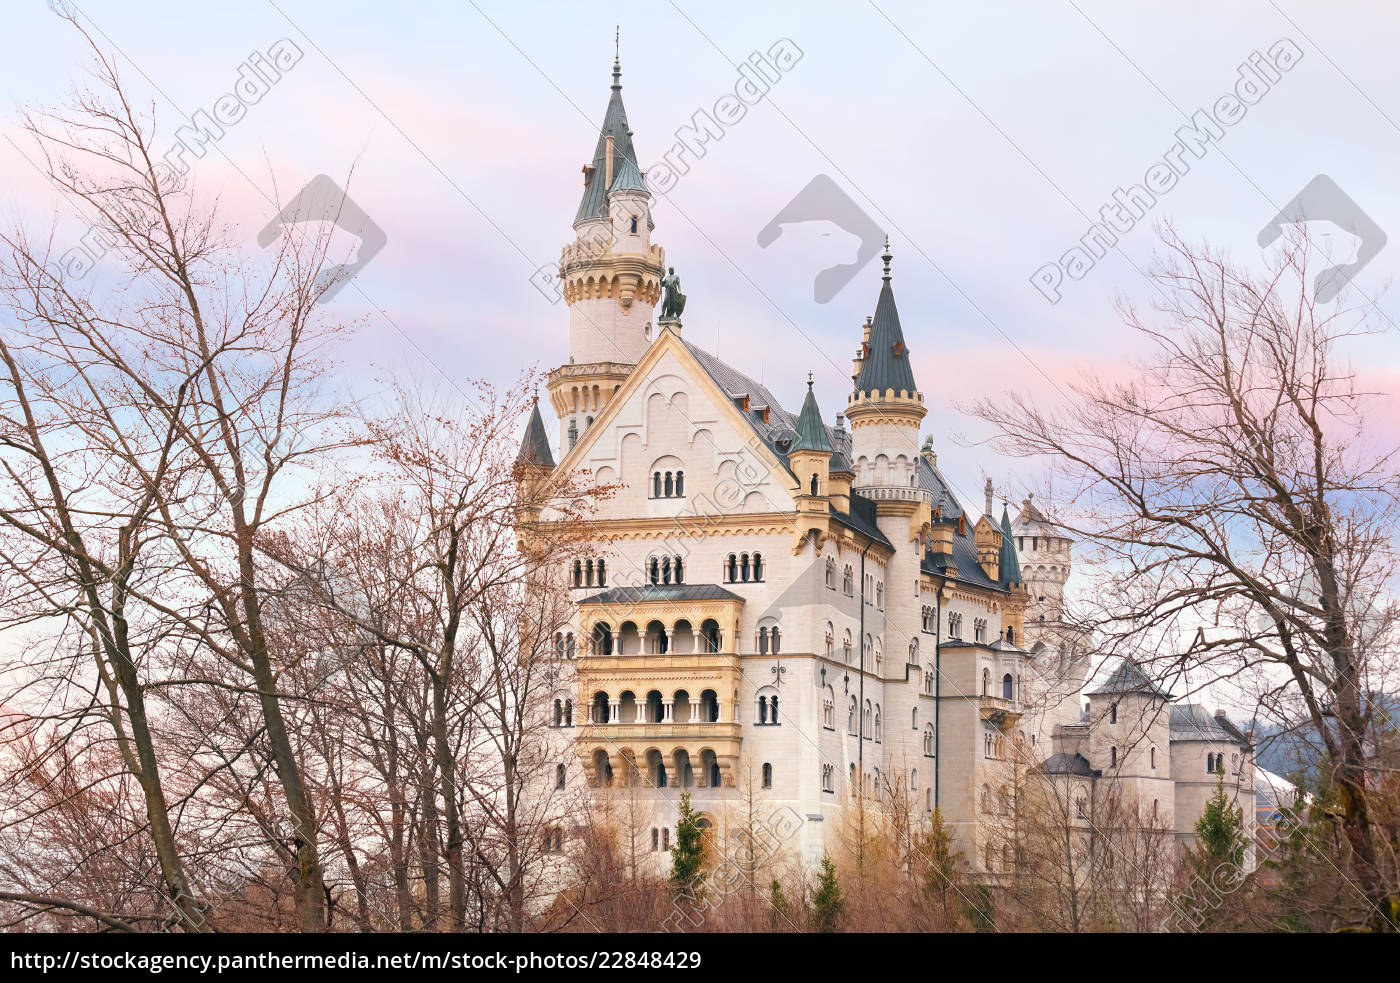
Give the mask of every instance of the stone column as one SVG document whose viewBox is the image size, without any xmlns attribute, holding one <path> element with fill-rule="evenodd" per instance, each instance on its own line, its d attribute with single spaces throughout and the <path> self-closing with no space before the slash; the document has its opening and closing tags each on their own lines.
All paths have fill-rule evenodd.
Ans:
<svg viewBox="0 0 1400 983">
<path fill-rule="evenodd" d="M 609 719 L 610 723 L 615 724 L 620 722 L 620 698 L 618 699 L 610 699 L 609 704 Z"/>
<path fill-rule="evenodd" d="M 662 702 L 663 708 L 663 722 L 670 723 L 674 722 L 673 711 L 673 706 L 674 700 L 670 698 L 663 698 Z"/>
<path fill-rule="evenodd" d="M 692 697 L 689 699 L 690 715 L 689 719 L 691 723 L 696 723 L 701 721 L 700 709 L 701 703 L 699 697 Z"/>
<path fill-rule="evenodd" d="M 611 633 L 612 637 L 612 652 L 615 654 L 621 654 L 621 631 L 615 631 Z"/>
<path fill-rule="evenodd" d="M 693 641 L 693 646 L 692 651 L 696 653 L 701 653 L 705 651 L 705 648 L 700 628 L 696 627 L 692 627 Z"/>
<path fill-rule="evenodd" d="M 674 628 L 664 628 L 664 635 L 666 642 L 665 648 L 667 653 L 672 653 L 675 651 L 674 646 Z"/>
</svg>

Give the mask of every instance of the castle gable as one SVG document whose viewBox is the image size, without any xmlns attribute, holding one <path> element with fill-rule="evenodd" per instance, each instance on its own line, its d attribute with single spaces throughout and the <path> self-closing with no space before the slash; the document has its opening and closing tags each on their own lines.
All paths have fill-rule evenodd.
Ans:
<svg viewBox="0 0 1400 983">
<path fill-rule="evenodd" d="M 771 435 L 788 418 L 763 387 L 753 386 L 754 392 L 732 393 L 721 387 L 711 372 L 674 333 L 667 331 L 654 343 L 608 403 L 606 408 L 559 465 L 560 474 L 588 470 L 599 484 L 620 486 L 612 498 L 600 504 L 597 520 L 694 515 L 794 512 L 797 481 L 774 450 Z"/>
</svg>

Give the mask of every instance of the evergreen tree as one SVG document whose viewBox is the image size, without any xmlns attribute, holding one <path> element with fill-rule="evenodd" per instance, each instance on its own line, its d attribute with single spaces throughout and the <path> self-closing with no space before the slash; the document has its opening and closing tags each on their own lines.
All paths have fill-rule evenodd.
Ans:
<svg viewBox="0 0 1400 983">
<path fill-rule="evenodd" d="M 675 887 L 682 890 L 689 888 L 695 894 L 703 879 L 702 867 L 704 853 L 699 814 L 691 808 L 690 794 L 688 790 L 682 792 L 680 803 L 680 816 L 677 827 L 675 847 L 672 852 L 673 864 L 670 879 Z"/>
<path fill-rule="evenodd" d="M 1216 789 L 1195 826 L 1198 842 L 1191 854 L 1193 867 L 1208 881 L 1217 869 L 1227 863 L 1240 868 L 1243 864 L 1248 843 L 1243 833 L 1243 808 L 1231 804 L 1225 790 L 1223 764 L 1219 769 Z"/>
<path fill-rule="evenodd" d="M 770 888 L 770 912 L 769 917 L 770 931 L 782 931 L 786 927 L 790 927 L 791 921 L 790 905 L 780 883 L 777 879 L 773 879 Z"/>
<path fill-rule="evenodd" d="M 840 886 L 835 866 L 829 857 L 823 856 L 812 905 L 812 917 L 817 931 L 827 933 L 836 931 L 846 905 Z"/>
</svg>

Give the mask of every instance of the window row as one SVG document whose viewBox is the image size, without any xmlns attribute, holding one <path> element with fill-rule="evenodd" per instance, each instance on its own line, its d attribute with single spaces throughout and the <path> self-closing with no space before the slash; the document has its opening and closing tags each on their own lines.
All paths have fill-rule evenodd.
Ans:
<svg viewBox="0 0 1400 983">
<path fill-rule="evenodd" d="M 650 621 L 643 631 L 635 622 L 626 621 L 615 631 L 607 622 L 599 622 L 594 626 L 590 651 L 595 655 L 652 654 L 707 652 L 720 652 L 724 641 L 722 630 L 715 619 L 707 619 L 697 626 L 682 618 L 669 627 L 659 620 Z"/>
<path fill-rule="evenodd" d="M 860 729 L 859 733 L 864 735 L 866 739 L 872 739 L 878 742 L 882 740 L 882 717 L 880 704 L 867 699 L 863 704 L 864 709 L 860 716 Z M 848 734 L 854 736 L 858 735 L 857 722 L 857 713 L 858 705 L 856 697 L 852 696 L 849 700 L 848 707 Z"/>
<path fill-rule="evenodd" d="M 573 564 L 571 581 L 573 587 L 606 587 L 606 560 L 600 559 L 575 560 Z"/>
<path fill-rule="evenodd" d="M 647 574 L 649 583 L 653 585 L 670 584 L 684 584 L 684 561 L 680 555 L 672 556 L 667 556 L 652 556 L 647 562 Z"/>
<path fill-rule="evenodd" d="M 765 567 L 763 559 L 760 553 L 755 552 L 751 555 L 747 553 L 733 553 L 729 554 L 724 564 L 723 573 L 724 582 L 730 583 L 753 582 L 760 582 L 764 580 Z"/>
<path fill-rule="evenodd" d="M 864 653 L 868 660 L 867 664 L 872 665 L 877 670 L 882 666 L 883 658 L 881 638 L 866 633 Z M 851 630 L 845 629 L 842 639 L 842 656 L 845 663 L 853 664 L 854 660 L 853 639 Z M 834 659 L 835 631 L 832 622 L 825 622 L 824 653 L 827 658 Z"/>
<path fill-rule="evenodd" d="M 652 481 L 652 498 L 667 498 L 684 497 L 684 472 L 679 470 L 673 471 L 654 471 Z"/>
<path fill-rule="evenodd" d="M 1002 678 L 1000 684 L 1000 698 L 1004 700 L 1014 700 L 1019 689 L 1020 680 L 1013 677 L 1011 673 L 1005 673 Z M 982 685 L 981 696 L 994 696 L 991 669 L 983 668 L 981 678 Z"/>
<path fill-rule="evenodd" d="M 599 691 L 594 694 L 589 705 L 589 724 L 667 723 L 691 723 L 716 722 L 720 720 L 721 704 L 715 690 L 706 689 L 695 698 L 683 689 L 665 697 L 659 690 L 651 690 L 640 701 L 632 690 L 623 691 L 617 698 L 611 698 L 607 692 Z"/>
<path fill-rule="evenodd" d="M 837 564 L 835 559 L 828 557 L 826 562 L 825 573 L 825 586 L 829 589 L 835 590 L 837 585 Z M 854 596 L 854 571 L 852 566 L 848 564 L 844 569 L 841 589 L 846 596 Z"/>
</svg>

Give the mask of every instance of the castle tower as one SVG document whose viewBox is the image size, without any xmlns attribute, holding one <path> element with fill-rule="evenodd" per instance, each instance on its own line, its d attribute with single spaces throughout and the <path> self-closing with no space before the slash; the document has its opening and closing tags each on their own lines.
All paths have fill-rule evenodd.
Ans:
<svg viewBox="0 0 1400 983">
<path fill-rule="evenodd" d="M 660 280 L 664 270 L 664 250 L 652 243 L 651 197 L 637 159 L 621 96 L 620 61 L 614 61 L 611 94 L 592 161 L 583 167 L 584 191 L 574 223 L 575 239 L 562 249 L 559 276 L 570 311 L 570 362 L 549 373 L 549 396 L 560 421 L 561 450 L 565 454 L 598 415 L 652 340 L 652 311 L 661 295 Z"/>
<path fill-rule="evenodd" d="M 923 541 L 932 523 L 932 493 L 919 484 L 920 426 L 926 412 L 923 395 L 917 388 L 891 285 L 889 239 L 885 244 L 883 280 L 873 319 L 863 331 L 863 340 L 853 367 L 853 388 L 845 414 L 852 427 L 850 458 L 855 477 L 850 490 L 874 502 L 878 527 L 896 549 L 882 574 L 885 584 L 918 584 Z M 918 625 L 920 616 L 917 599 L 910 590 L 886 591 L 885 622 L 894 625 Z M 892 667 L 900 661 L 892 658 L 885 663 Z"/>
<path fill-rule="evenodd" d="M 878 508 L 892 502 L 929 502 L 929 496 L 918 485 L 919 428 L 926 412 L 923 394 L 918 391 L 891 286 L 890 264 L 892 257 L 886 240 L 883 283 L 873 319 L 865 328 L 863 341 L 853 364 L 853 390 L 848 402 L 846 416 L 852 427 L 852 454 L 856 477 L 852 489 L 876 501 Z"/>
</svg>

